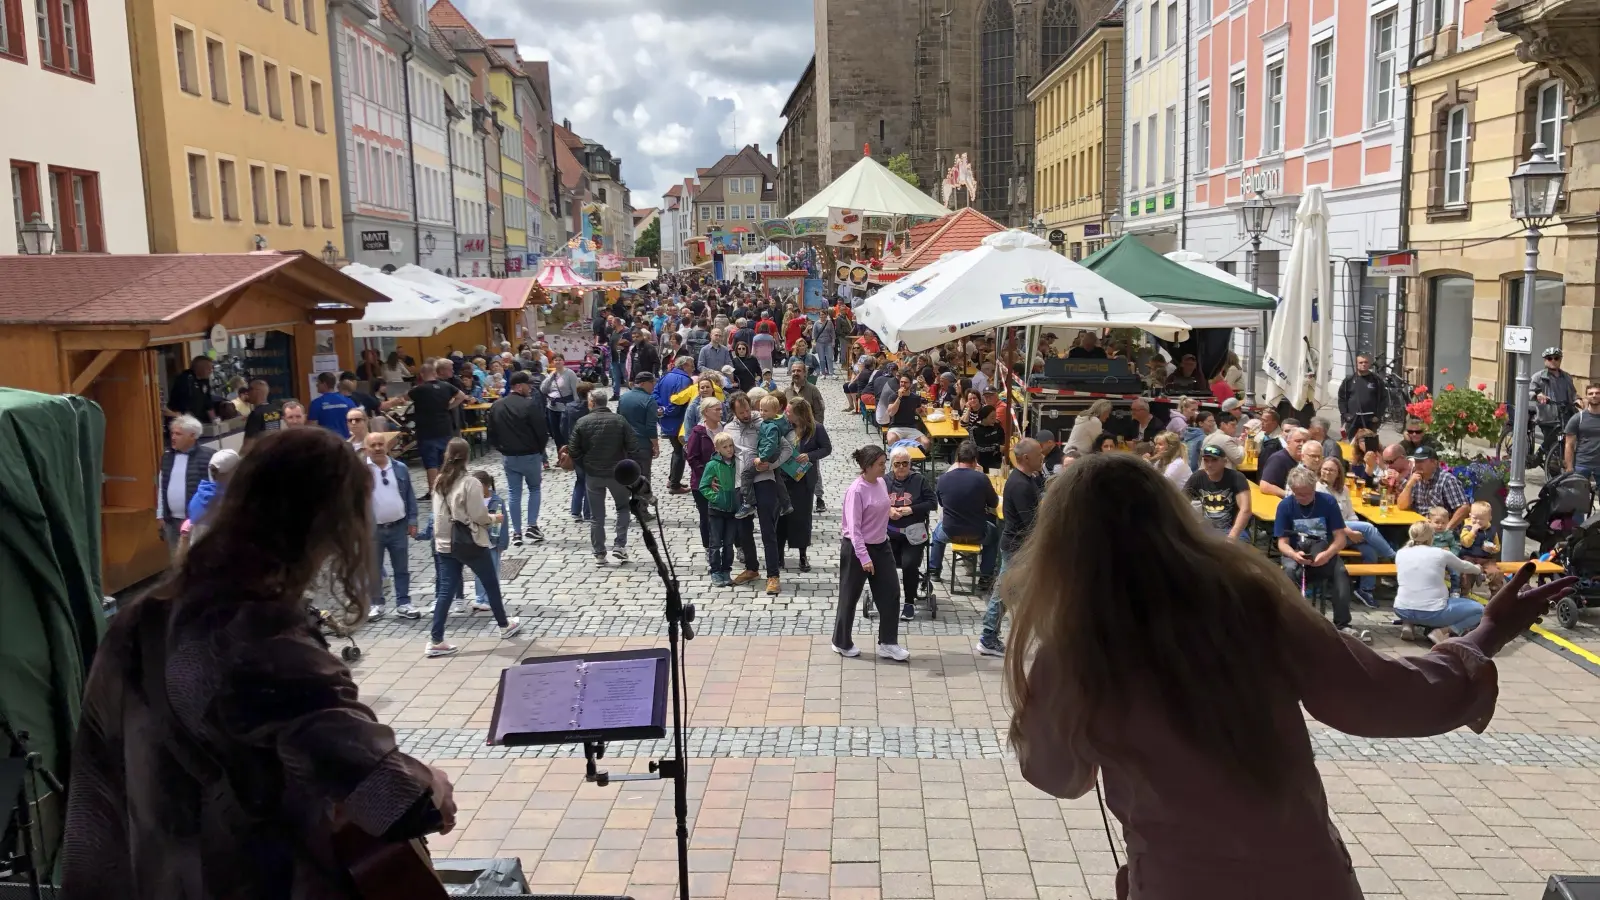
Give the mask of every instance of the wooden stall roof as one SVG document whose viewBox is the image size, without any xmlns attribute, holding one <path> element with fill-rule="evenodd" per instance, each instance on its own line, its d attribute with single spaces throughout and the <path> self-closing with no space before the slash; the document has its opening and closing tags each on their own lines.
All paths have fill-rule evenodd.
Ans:
<svg viewBox="0 0 1600 900">
<path fill-rule="evenodd" d="M 383 295 L 303 252 L 264 251 L 255 253 L 216 254 L 0 256 L 0 324 L 52 326 L 62 328 L 105 326 L 162 326 L 210 305 L 221 305 L 252 286 L 267 289 L 281 298 L 295 298 L 302 307 L 311 298 L 317 319 L 342 320 L 357 317 L 367 303 L 387 301 Z"/>
<path fill-rule="evenodd" d="M 460 279 L 468 285 L 494 293 L 502 298 L 501 310 L 519 310 L 526 307 L 536 293 L 541 299 L 545 293 L 534 278 L 491 279 L 485 278 Z"/>
</svg>

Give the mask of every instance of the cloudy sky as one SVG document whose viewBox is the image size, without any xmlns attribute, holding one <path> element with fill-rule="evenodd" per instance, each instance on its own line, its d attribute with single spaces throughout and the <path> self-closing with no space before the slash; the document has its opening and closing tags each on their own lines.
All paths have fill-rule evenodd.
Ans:
<svg viewBox="0 0 1600 900">
<path fill-rule="evenodd" d="M 485 36 L 516 38 L 524 58 L 550 60 L 555 119 L 568 118 L 577 134 L 600 142 L 623 160 L 623 173 L 635 207 L 659 206 L 663 191 L 744 144 L 759 143 L 763 151 L 773 153 L 781 125 L 780 110 L 813 52 L 812 7 L 810 0 L 769 0 L 753 5 L 731 3 L 729 12 L 706 0 L 453 0 Z"/>
</svg>

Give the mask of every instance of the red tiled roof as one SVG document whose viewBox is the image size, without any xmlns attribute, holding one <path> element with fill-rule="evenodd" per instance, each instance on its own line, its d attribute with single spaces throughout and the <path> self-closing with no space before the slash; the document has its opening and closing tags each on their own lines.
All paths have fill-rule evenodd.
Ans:
<svg viewBox="0 0 1600 900">
<path fill-rule="evenodd" d="M 564 127 L 557 122 L 554 126 L 554 132 L 560 143 L 571 150 L 580 149 L 583 145 L 583 140 L 572 131 Z"/>
<path fill-rule="evenodd" d="M 679 184 L 675 184 L 667 190 L 664 196 L 677 198 L 682 196 L 683 192 L 683 185 Z"/>
<path fill-rule="evenodd" d="M 1004 226 L 972 207 L 966 207 L 949 216 L 913 228 L 911 234 L 912 249 L 907 253 L 885 264 L 885 271 L 909 272 L 917 270 L 939 260 L 944 253 L 975 249 L 987 235 L 1006 230 Z M 919 236 L 917 230 L 931 227 L 932 231 Z"/>
<path fill-rule="evenodd" d="M 382 18 L 399 27 L 405 30 L 409 30 L 394 9 L 389 0 L 380 0 L 380 11 Z"/>
<path fill-rule="evenodd" d="M 579 162 L 568 143 L 564 139 L 556 142 L 555 151 L 558 171 L 560 175 L 563 186 L 568 189 L 575 189 L 579 186 L 586 174 L 584 166 Z M 557 131 L 563 130 L 557 125 Z"/>
<path fill-rule="evenodd" d="M 654 207 L 647 207 L 643 208 L 638 208 L 633 210 L 633 217 L 636 221 L 645 219 L 650 215 L 658 212 L 658 208 Z"/>
<path fill-rule="evenodd" d="M 296 264 L 321 266 L 304 253 L 263 251 L 259 253 L 215 254 L 0 256 L 0 323 L 78 325 L 104 324 L 149 325 L 163 324 Z M 387 299 L 359 283 L 333 272 L 331 277 L 348 282 L 349 294 L 371 302 Z"/>
<path fill-rule="evenodd" d="M 470 22 L 449 0 L 437 0 L 429 10 L 428 15 L 430 22 L 439 27 L 463 28 L 476 31 Z"/>
</svg>

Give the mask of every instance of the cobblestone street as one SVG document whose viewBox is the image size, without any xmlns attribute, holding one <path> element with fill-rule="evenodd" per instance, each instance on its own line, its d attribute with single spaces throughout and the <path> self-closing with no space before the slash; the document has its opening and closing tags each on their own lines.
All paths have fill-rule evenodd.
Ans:
<svg viewBox="0 0 1600 900">
<path fill-rule="evenodd" d="M 689 497 L 666 494 L 666 457 L 656 464 L 655 486 L 686 600 L 697 605 L 696 638 L 687 647 L 692 892 L 697 898 L 929 898 L 1110 898 L 1116 866 L 1095 799 L 1059 802 L 1023 782 L 1006 747 L 1000 661 L 973 653 L 982 602 L 939 586 L 937 619 L 924 608 L 900 629 L 911 660 L 904 665 L 871 658 L 873 621 L 856 619 L 864 656 L 842 660 L 828 649 L 839 578 L 839 500 L 853 470 L 848 451 L 871 439 L 857 417 L 846 416 L 837 379 L 822 383 L 834 456 L 822 464 L 828 511 L 817 516 L 810 574 L 795 573 L 792 551 L 778 597 L 766 597 L 761 580 L 732 589 L 709 586 Z M 641 900 L 672 897 L 677 883 L 670 783 L 585 784 L 579 747 L 492 748 L 484 745 L 499 671 L 520 658 L 665 645 L 660 587 L 636 534 L 629 535 L 630 563 L 595 566 L 586 526 L 567 515 L 573 477 L 556 469 L 545 474 L 540 524 L 549 540 L 507 552 L 506 600 L 525 627 L 511 642 L 497 640 L 487 615 L 451 617 L 446 635 L 463 649 L 454 659 L 423 659 L 428 622 L 383 618 L 355 635 L 364 655 L 354 666 L 364 699 L 398 730 L 403 748 L 453 773 L 462 814 L 456 832 L 431 842 L 435 855 L 450 857 L 519 856 L 535 892 L 625 894 Z M 1417 740 L 1367 740 L 1313 726 L 1313 743 L 1333 810 L 1368 897 L 1435 898 L 1505 896 L 1537 900 L 1549 873 L 1600 874 L 1600 677 L 1544 643 L 1517 642 L 1500 657 L 1500 704 L 1490 731 Z M 1385 652 L 1412 653 L 1384 609 L 1355 613 Z M 606 760 L 611 771 L 644 771 L 663 743 L 613 745 Z M 430 606 L 435 574 L 426 544 L 412 548 L 412 595 L 419 609 Z M 1598 645 L 1593 617 L 1575 631 L 1545 626 L 1580 647 Z M 493 456 L 476 461 L 501 475 Z"/>
</svg>

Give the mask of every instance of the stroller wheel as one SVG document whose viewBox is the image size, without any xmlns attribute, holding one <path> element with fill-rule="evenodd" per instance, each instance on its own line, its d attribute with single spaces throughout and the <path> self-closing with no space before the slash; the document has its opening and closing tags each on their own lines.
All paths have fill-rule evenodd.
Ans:
<svg viewBox="0 0 1600 900">
<path fill-rule="evenodd" d="M 358 646 L 350 645 L 341 649 L 341 656 L 344 661 L 349 662 L 358 661 L 361 657 L 361 651 Z"/>
<path fill-rule="evenodd" d="M 1579 608 L 1575 600 L 1571 597 L 1565 597 L 1556 602 L 1555 609 L 1556 617 L 1563 627 L 1569 629 L 1575 628 L 1579 620 Z"/>
</svg>

